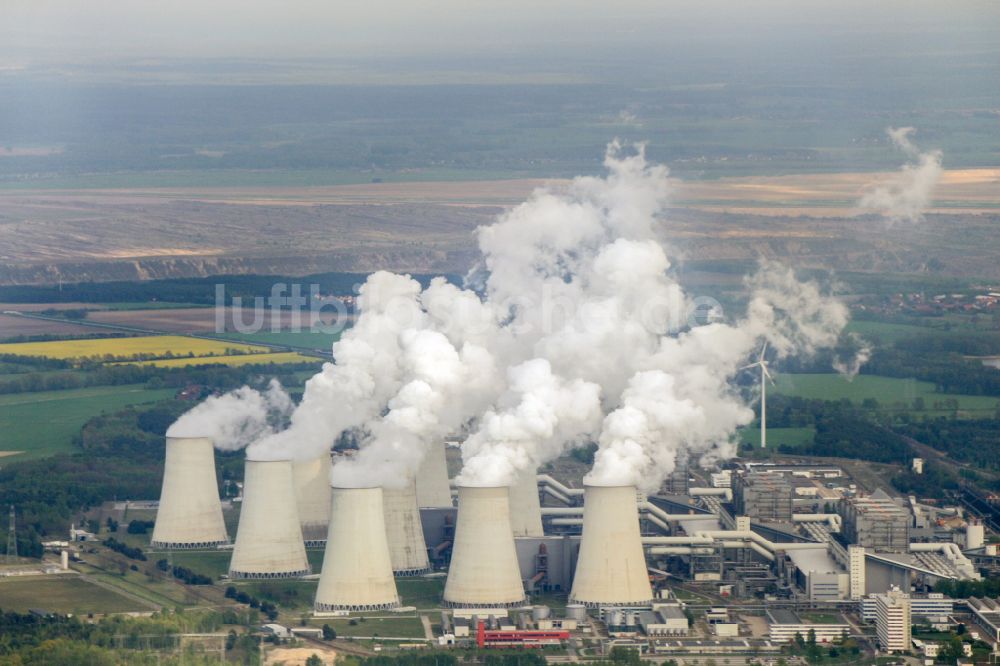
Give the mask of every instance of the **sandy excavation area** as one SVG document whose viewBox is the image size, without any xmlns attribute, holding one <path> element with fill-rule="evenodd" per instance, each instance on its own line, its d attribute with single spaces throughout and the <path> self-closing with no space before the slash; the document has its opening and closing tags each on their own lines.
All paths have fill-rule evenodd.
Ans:
<svg viewBox="0 0 1000 666">
<path fill-rule="evenodd" d="M 276 666 L 280 664 L 287 666 L 305 666 L 307 659 L 314 654 L 321 658 L 324 666 L 334 666 L 337 652 L 331 649 L 316 646 L 303 648 L 277 647 L 266 651 L 264 665 L 269 666 Z"/>
</svg>

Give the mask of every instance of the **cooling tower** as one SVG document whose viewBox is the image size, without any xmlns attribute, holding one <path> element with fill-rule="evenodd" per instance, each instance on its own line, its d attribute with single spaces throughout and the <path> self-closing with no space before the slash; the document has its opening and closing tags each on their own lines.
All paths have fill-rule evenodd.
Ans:
<svg viewBox="0 0 1000 666">
<path fill-rule="evenodd" d="M 525 596 L 516 554 L 510 518 L 508 487 L 477 487 L 459 486 L 457 522 L 450 568 L 444 592 L 444 602 L 451 607 L 510 607 L 525 604 Z"/>
<path fill-rule="evenodd" d="M 532 470 L 528 472 L 522 472 L 509 488 L 510 500 L 510 515 L 514 537 L 539 537 L 544 536 L 541 514 L 536 473 Z"/>
<path fill-rule="evenodd" d="M 640 535 L 636 488 L 631 486 L 585 486 L 585 499 L 582 537 L 570 599 L 570 603 L 581 603 L 589 607 L 648 604 L 653 597 Z"/>
<path fill-rule="evenodd" d="M 331 515 L 322 570 L 317 590 L 314 607 L 317 613 L 382 610 L 397 607 L 399 602 L 392 571 L 383 512 L 383 494 L 381 488 L 336 488 L 332 489 Z"/>
<path fill-rule="evenodd" d="M 401 489 L 383 488 L 383 496 L 385 523 L 392 570 L 396 576 L 411 576 L 427 572 L 430 567 L 416 496 L 415 482 L 412 481 Z"/>
<path fill-rule="evenodd" d="M 327 535 L 331 503 L 330 482 L 331 460 L 329 453 L 324 453 L 321 457 L 308 461 L 297 461 L 292 463 L 293 477 L 299 518 L 301 525 L 303 539 L 307 542 L 323 541 Z"/>
<path fill-rule="evenodd" d="M 235 545 L 230 563 L 229 576 L 234 579 L 261 579 L 297 577 L 307 575 L 310 570 L 302 537 L 293 484 L 292 462 L 286 461 L 255 461 L 247 459 L 245 463 L 244 484 L 244 495 Z"/>
<path fill-rule="evenodd" d="M 453 507 L 447 469 L 446 454 L 446 445 L 443 440 L 430 446 L 417 472 L 416 479 L 416 494 L 418 507 L 428 508 Z"/>
<path fill-rule="evenodd" d="M 213 444 L 210 438 L 167 438 L 164 474 L 159 506 L 150 546 L 155 549 L 180 549 L 212 547 L 229 542 L 224 524 L 216 477 Z"/>
</svg>

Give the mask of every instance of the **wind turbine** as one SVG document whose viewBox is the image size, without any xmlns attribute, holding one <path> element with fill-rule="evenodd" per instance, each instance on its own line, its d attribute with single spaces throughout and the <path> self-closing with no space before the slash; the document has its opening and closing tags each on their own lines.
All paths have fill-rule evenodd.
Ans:
<svg viewBox="0 0 1000 666">
<path fill-rule="evenodd" d="M 766 340 L 762 346 L 757 361 L 742 367 L 740 370 L 751 369 L 749 368 L 760 367 L 760 376 L 761 398 L 760 412 L 761 448 L 766 448 L 766 385 L 767 381 L 774 383 L 771 373 L 768 370 L 768 363 L 765 358 L 767 346 Z"/>
</svg>

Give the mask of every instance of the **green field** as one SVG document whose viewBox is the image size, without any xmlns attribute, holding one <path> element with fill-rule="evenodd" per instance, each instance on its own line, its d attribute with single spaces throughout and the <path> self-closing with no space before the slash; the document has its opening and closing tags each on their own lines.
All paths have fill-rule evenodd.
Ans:
<svg viewBox="0 0 1000 666">
<path fill-rule="evenodd" d="M 36 608 L 54 612 L 82 614 L 93 613 L 109 613 L 150 610 L 149 608 L 135 601 L 99 586 L 87 582 L 77 575 L 67 575 L 16 577 L 0 579 L 0 607 L 4 610 L 25 612 L 32 608 Z"/>
<path fill-rule="evenodd" d="M 252 344 L 257 344 L 303 348 L 329 353 L 334 342 L 340 338 L 339 334 L 305 331 L 299 332 L 275 332 L 244 333 L 229 332 L 212 336 L 222 339 Z"/>
<path fill-rule="evenodd" d="M 783 373 L 776 376 L 775 393 L 811 399 L 834 400 L 847 399 L 857 404 L 869 398 L 877 400 L 881 409 L 913 409 L 913 401 L 921 397 L 924 402 L 924 413 L 931 415 L 952 413 L 942 402 L 946 400 L 956 400 L 961 414 L 980 417 L 992 415 L 1000 401 L 997 397 L 939 393 L 931 382 L 860 374 L 851 381 L 838 374 L 795 374 Z"/>
<path fill-rule="evenodd" d="M 400 617 L 347 619 L 343 618 L 322 618 L 315 620 L 314 624 L 329 624 L 337 633 L 339 637 L 372 637 L 409 638 L 423 639 L 425 636 L 422 624 L 419 617 L 407 616 Z M 352 626 L 351 622 L 356 622 Z"/>
<path fill-rule="evenodd" d="M 396 586 L 403 606 L 414 606 L 419 609 L 440 608 L 445 580 L 444 576 L 431 578 L 421 577 L 411 577 L 409 578 L 396 578 Z"/>
<path fill-rule="evenodd" d="M 118 410 L 129 405 L 147 403 L 169 398 L 174 395 L 174 389 L 147 389 L 142 385 L 122 385 L 57 391 L 0 395 L 0 451 L 20 451 L 15 459 L 21 460 L 31 457 L 44 457 L 58 452 L 71 450 L 72 440 L 87 420 L 102 413 Z"/>
<path fill-rule="evenodd" d="M 810 427 L 802 428 L 769 428 L 767 434 L 769 447 L 775 447 L 783 445 L 795 447 L 811 444 L 815 435 L 815 429 Z M 759 421 L 754 425 L 748 426 L 740 430 L 738 437 L 739 441 L 749 443 L 757 450 L 760 446 L 760 439 Z"/>
</svg>

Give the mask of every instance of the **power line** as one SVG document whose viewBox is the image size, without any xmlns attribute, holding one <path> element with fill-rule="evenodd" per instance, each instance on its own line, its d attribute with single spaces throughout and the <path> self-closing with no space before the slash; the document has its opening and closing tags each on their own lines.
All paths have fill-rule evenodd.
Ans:
<svg viewBox="0 0 1000 666">
<path fill-rule="evenodd" d="M 8 563 L 15 563 L 17 559 L 16 515 L 14 506 L 10 504 L 9 519 L 9 526 L 6 553 L 6 558 Z"/>
</svg>

